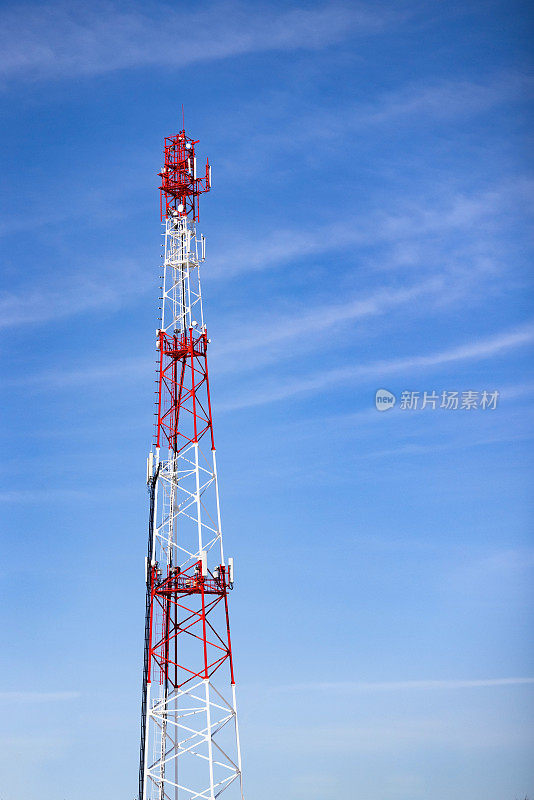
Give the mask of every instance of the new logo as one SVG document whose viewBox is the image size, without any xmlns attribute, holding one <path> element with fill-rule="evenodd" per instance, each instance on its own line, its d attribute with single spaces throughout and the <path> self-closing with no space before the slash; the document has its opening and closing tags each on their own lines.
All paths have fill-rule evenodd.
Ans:
<svg viewBox="0 0 534 800">
<path fill-rule="evenodd" d="M 376 391 L 375 400 L 376 407 L 378 411 L 386 411 L 390 409 L 395 405 L 396 399 L 395 395 L 385 389 L 380 389 Z"/>
</svg>

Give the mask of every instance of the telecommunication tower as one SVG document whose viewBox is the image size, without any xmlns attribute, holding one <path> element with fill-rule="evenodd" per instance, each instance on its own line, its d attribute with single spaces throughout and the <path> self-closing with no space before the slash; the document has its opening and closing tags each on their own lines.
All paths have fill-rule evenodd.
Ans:
<svg viewBox="0 0 534 800">
<path fill-rule="evenodd" d="M 147 481 L 150 499 L 148 555 L 146 562 L 146 610 L 139 785 L 139 800 L 213 800 L 223 792 L 230 798 L 243 799 L 240 748 L 228 605 L 228 595 L 234 583 L 234 559 L 224 557 L 207 360 L 208 340 L 202 305 L 200 267 L 205 257 L 205 239 L 195 231 L 199 216 L 199 195 L 211 189 L 211 169 L 208 162 L 200 176 L 195 153 L 196 141 L 187 136 L 184 128 L 175 136 L 165 138 L 160 191 L 161 217 L 164 227 L 161 323 L 156 335 L 157 373 L 155 441 L 147 459 Z"/>
</svg>

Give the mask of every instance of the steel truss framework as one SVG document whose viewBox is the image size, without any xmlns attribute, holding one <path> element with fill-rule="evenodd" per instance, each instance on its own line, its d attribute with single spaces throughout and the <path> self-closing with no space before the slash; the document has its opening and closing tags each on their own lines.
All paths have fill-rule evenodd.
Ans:
<svg viewBox="0 0 534 800">
<path fill-rule="evenodd" d="M 243 798 L 240 749 L 227 593 L 233 588 L 233 560 L 224 558 L 207 361 L 208 338 L 203 316 L 199 268 L 205 256 L 204 238 L 196 234 L 199 194 L 210 189 L 209 165 L 204 179 L 196 178 L 195 142 L 183 132 L 165 140 L 165 165 L 162 172 L 162 215 L 164 222 L 164 255 L 161 326 L 157 333 L 158 364 L 155 441 L 146 465 L 150 504 L 139 792 L 139 800 L 213 800 L 226 790 L 228 798 Z"/>
</svg>

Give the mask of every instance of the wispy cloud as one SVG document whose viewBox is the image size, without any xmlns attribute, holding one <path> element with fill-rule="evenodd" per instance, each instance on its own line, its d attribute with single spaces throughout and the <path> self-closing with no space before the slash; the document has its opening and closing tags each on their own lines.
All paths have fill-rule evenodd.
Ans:
<svg viewBox="0 0 534 800">
<path fill-rule="evenodd" d="M 528 605 L 531 601 L 532 580 L 534 564 L 534 547 L 507 547 L 473 559 L 462 559 L 452 564 L 446 580 L 448 590 L 458 598 L 469 597 L 476 598 L 477 603 L 510 603 L 514 597 L 514 603 L 519 600 Z"/>
<path fill-rule="evenodd" d="M 63 701 L 68 701 L 76 699 L 80 697 L 80 693 L 76 691 L 50 691 L 46 692 L 24 691 L 4 691 L 0 693 L 0 702 L 16 703 L 41 703 Z"/>
<path fill-rule="evenodd" d="M 277 229 L 261 239 L 234 241 L 227 249 L 228 254 L 211 256 L 207 263 L 206 272 L 210 277 L 226 279 L 241 273 L 268 269 L 314 255 L 328 254 L 357 246 L 393 246 L 398 247 L 396 265 L 404 267 L 418 263 L 426 267 L 436 259 L 438 264 L 451 259 L 452 242 L 448 238 L 452 232 L 465 235 L 471 243 L 483 237 L 489 238 L 506 223 L 511 209 L 521 208 L 522 213 L 533 207 L 534 186 L 527 178 L 502 184 L 474 193 L 443 191 L 441 197 L 403 198 L 402 205 L 394 205 L 365 215 L 349 216 L 333 223 L 320 224 L 308 229 Z M 439 245 L 433 252 L 422 246 L 433 242 Z M 384 261 L 384 253 L 380 254 L 379 262 Z"/>
<path fill-rule="evenodd" d="M 93 503 L 99 500 L 109 498 L 110 494 L 116 497 L 128 497 L 137 488 L 123 485 L 110 491 L 109 487 L 95 486 L 83 490 L 67 489 L 58 489 L 53 486 L 46 488 L 39 488 L 31 490 L 12 490 L 0 491 L 0 503 L 29 505 L 35 503 L 41 505 L 48 502 L 59 504 L 74 501 L 78 503 L 85 502 Z"/>
<path fill-rule="evenodd" d="M 438 120 L 475 114 L 501 104 L 514 101 L 530 94 L 534 87 L 534 79 L 530 76 L 519 72 L 497 75 L 483 81 L 463 80 L 453 80 L 428 82 L 424 84 L 412 84 L 383 95 L 372 105 L 355 109 L 349 123 L 358 127 L 396 121 L 406 118 L 413 124 L 414 117 L 426 116 Z"/>
<path fill-rule="evenodd" d="M 534 381 L 525 383 L 510 385 L 503 387 L 500 391 L 500 396 L 509 400 L 521 399 L 527 397 L 531 397 L 534 393 Z"/>
<path fill-rule="evenodd" d="M 483 688 L 528 685 L 534 685 L 534 677 L 507 677 L 507 678 L 461 679 L 441 679 L 367 682 L 363 681 L 301 683 L 281 686 L 279 691 L 289 691 L 296 690 L 366 692 L 400 691 L 411 690 L 439 690 Z"/>
<path fill-rule="evenodd" d="M 294 396 L 333 387 L 356 380 L 374 379 L 379 380 L 395 374 L 404 373 L 408 375 L 417 370 L 428 369 L 465 361 L 478 360 L 494 357 L 514 349 L 528 345 L 534 341 L 534 324 L 528 324 L 520 328 L 470 343 L 435 352 L 427 355 L 419 355 L 389 360 L 381 360 L 366 365 L 328 370 L 284 383 L 278 381 L 272 385 L 262 387 L 254 391 L 221 403 L 218 409 L 228 411 L 261 405 Z"/>
<path fill-rule="evenodd" d="M 497 435 L 470 439 L 465 436 L 451 440 L 426 444 L 412 443 L 402 444 L 396 447 L 382 449 L 360 454 L 359 458 L 366 459 L 405 456 L 417 456 L 457 450 L 465 453 L 468 448 L 486 447 L 492 445 L 515 443 L 529 441 L 534 438 L 534 433 L 519 433 L 510 432 Z"/>
<path fill-rule="evenodd" d="M 534 342 L 534 323 L 484 339 L 425 355 L 411 356 L 389 360 L 381 360 L 367 364 L 324 371 L 293 380 L 264 385 L 248 393 L 239 393 L 239 399 L 223 400 L 217 404 L 217 412 L 230 411 L 262 405 L 295 396 L 334 387 L 357 380 L 380 380 L 399 373 L 411 374 L 415 371 L 466 361 L 491 358 Z M 50 371 L 34 376 L 11 381 L 12 385 L 32 385 L 41 389 L 46 389 L 96 383 L 117 379 L 122 381 L 126 379 L 133 380 L 146 375 L 153 365 L 147 358 L 131 358 L 96 366 L 88 366 L 69 371 Z M 3 499 L 9 499 L 9 494 Z M 258 347 L 261 342 L 258 338 Z"/>
<path fill-rule="evenodd" d="M 59 3 L 43 5 L 13 6 L 3 12 L 0 67 L 3 77 L 70 78 L 141 66 L 178 66 L 182 68 L 194 63 L 263 51 L 322 48 L 342 40 L 355 33 L 373 33 L 380 30 L 393 15 L 372 5 L 329 3 L 317 8 L 296 8 L 279 11 L 268 4 L 248 4 L 241 2 L 214 3 L 205 10 L 175 9 L 166 4 L 148 14 L 141 4 L 98 2 L 94 4 Z M 181 35 L 184 28 L 191 32 L 190 37 Z"/>
<path fill-rule="evenodd" d="M 312 748 L 323 757 L 325 752 L 346 754 L 350 758 L 354 753 L 367 754 L 387 753 L 391 764 L 392 753 L 397 759 L 400 753 L 408 752 L 417 753 L 418 758 L 430 748 L 439 748 L 441 753 L 445 751 L 462 751 L 464 755 L 475 750 L 503 751 L 503 749 L 526 751 L 531 743 L 530 730 L 523 720 L 514 728 L 506 718 L 500 726 L 496 715 L 489 720 L 486 714 L 473 714 L 473 711 L 442 710 L 438 713 L 424 712 L 407 713 L 406 708 L 400 711 L 393 707 L 387 714 L 377 710 L 372 717 L 361 721 L 357 712 L 354 723 L 288 726 L 283 731 L 285 745 L 293 751 L 299 751 L 309 759 Z M 273 742 L 277 739 L 274 727 L 264 731 L 264 737 L 261 743 L 264 749 L 273 748 Z M 412 797 L 412 794 L 396 794 L 378 795 L 390 797 Z M 428 797 L 428 792 L 416 797 Z M 340 715 L 347 712 L 339 708 Z M 343 698 L 347 703 L 346 692 Z"/>
<path fill-rule="evenodd" d="M 270 168 L 277 174 L 280 169 L 279 152 L 294 152 L 297 157 L 313 145 L 317 165 L 321 164 L 336 143 L 345 143 L 348 135 L 363 137 L 365 142 L 375 139 L 378 131 L 388 136 L 387 163 L 390 169 L 393 163 L 400 173 L 413 156 L 413 151 L 408 155 L 403 144 L 400 149 L 401 157 L 391 146 L 388 137 L 405 136 L 407 127 L 413 130 L 415 139 L 432 127 L 443 135 L 445 125 L 449 136 L 454 137 L 457 121 L 473 121 L 489 113 L 502 114 L 508 108 L 518 109 L 530 102 L 534 88 L 534 77 L 525 71 L 519 70 L 493 73 L 477 80 L 467 72 L 465 77 L 445 80 L 429 77 L 414 83 L 401 84 L 386 92 L 376 91 L 358 101 L 337 102 L 326 109 L 324 104 L 309 108 L 309 104 L 295 107 L 295 97 L 281 91 L 267 100 L 247 105 L 246 118 L 240 119 L 240 129 L 247 134 L 241 137 L 239 159 L 240 169 L 246 171 L 249 177 L 265 167 L 266 158 L 270 159 Z M 231 157 L 218 168 L 233 172 L 235 157 L 234 152 Z M 426 134 L 424 142 L 425 149 L 436 145 L 436 140 Z M 273 118 L 282 120 L 274 130 L 270 123 Z M 422 167 L 421 176 L 426 172 Z"/>
<path fill-rule="evenodd" d="M 41 375 L 35 381 L 31 379 L 31 383 L 37 383 L 43 388 L 50 388 L 76 386 L 86 384 L 104 384 L 109 381 L 117 380 L 121 381 L 141 378 L 145 379 L 150 374 L 154 367 L 154 359 L 139 357 L 133 357 L 110 362 L 95 366 L 93 365 L 73 370 L 50 371 Z"/>
<path fill-rule="evenodd" d="M 259 365 L 275 359 L 279 360 L 285 354 L 294 354 L 298 347 L 318 349 L 321 345 L 320 335 L 329 330 L 341 332 L 349 323 L 383 315 L 397 308 L 402 308 L 424 298 L 430 303 L 433 298 L 442 297 L 445 289 L 442 279 L 431 279 L 402 288 L 384 287 L 362 297 L 353 298 L 344 302 L 324 303 L 300 312 L 294 310 L 290 315 L 268 314 L 264 322 L 257 321 L 246 339 L 236 335 L 232 325 L 233 333 L 225 340 L 215 343 L 213 352 L 218 374 L 229 371 L 255 368 Z"/>
<path fill-rule="evenodd" d="M 500 269 L 496 261 L 499 250 L 494 238 L 512 208 L 527 209 L 532 202 L 533 188 L 529 180 L 520 180 L 475 194 L 458 193 L 438 199 L 426 198 L 415 201 L 405 200 L 403 205 L 314 227 L 281 231 L 266 236 L 263 240 L 243 241 L 227 248 L 228 255 L 212 255 L 207 262 L 203 272 L 207 279 L 228 279 L 246 272 L 278 268 L 311 256 L 323 258 L 334 253 L 358 248 L 357 258 L 378 272 L 410 268 L 415 273 L 421 266 L 435 278 L 403 289 L 386 287 L 361 300 L 357 299 L 298 314 L 298 324 L 285 317 L 283 325 L 276 325 L 276 320 L 270 320 L 241 346 L 250 345 L 261 338 L 263 343 L 275 342 L 283 334 L 301 332 L 342 321 L 380 313 L 380 308 L 394 307 L 432 292 L 440 292 L 442 304 L 449 298 L 462 298 L 471 293 L 472 299 L 480 300 L 486 287 L 498 279 Z M 137 263 L 114 259 L 112 269 L 95 268 L 91 263 L 59 280 L 52 277 L 35 281 L 16 290 L 0 292 L 0 327 L 46 322 L 95 311 L 119 309 L 156 284 L 151 272 Z M 226 352 L 228 346 L 222 343 L 217 349 Z M 375 255 L 363 255 L 371 247 Z M 471 292 L 475 281 L 477 288 L 476 296 Z M 491 257 L 485 257 L 485 250 L 491 250 Z"/>
<path fill-rule="evenodd" d="M 52 487 L 47 489 L 11 490 L 0 491 L 0 503 L 41 503 L 49 501 L 55 502 L 59 501 L 80 500 L 90 497 L 89 492 L 81 490 L 57 489 Z"/>
<path fill-rule="evenodd" d="M 25 768 L 30 775 L 34 769 L 42 778 L 34 785 L 38 786 L 42 781 L 43 765 L 62 759 L 61 764 L 65 763 L 66 754 L 72 746 L 72 739 L 63 732 L 59 733 L 44 726 L 32 718 L 26 722 L 26 729 L 24 733 L 12 733 L 8 735 L 0 735 L 0 751 L 2 762 L 3 784 L 9 780 L 11 770 L 16 769 L 20 776 L 20 767 L 13 767 L 24 760 Z M 42 730 L 44 727 L 43 733 L 33 735 L 32 730 Z"/>
<path fill-rule="evenodd" d="M 48 281 L 35 281 L 26 287 L 18 289 L 0 292 L 0 328 L 42 323 L 105 309 L 116 310 L 151 287 L 151 276 L 148 270 L 142 270 L 138 264 L 114 261 L 112 270 L 95 270 L 92 265 L 86 266 L 81 275 L 68 274 L 60 281 L 51 277 Z"/>
</svg>

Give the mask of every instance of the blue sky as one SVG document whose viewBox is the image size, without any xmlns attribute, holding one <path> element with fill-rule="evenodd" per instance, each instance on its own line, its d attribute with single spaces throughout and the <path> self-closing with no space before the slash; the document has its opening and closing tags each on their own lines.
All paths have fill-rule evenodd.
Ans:
<svg viewBox="0 0 534 800">
<path fill-rule="evenodd" d="M 532 480 L 532 160 L 528 153 L 532 108 L 532 22 L 526 2 L 402 2 L 112 3 L 2 4 L 1 78 L 3 179 L 2 206 L 3 454 L 1 500 L 4 523 L 0 788 L 1 800 L 132 800 L 136 790 L 143 622 L 146 525 L 145 458 L 151 437 L 160 229 L 157 185 L 163 137 L 177 132 L 183 102 L 188 130 L 213 165 L 213 193 L 202 199 L 200 228 L 207 238 L 204 291 L 226 550 L 237 559 L 232 608 L 247 797 L 251 800 L 452 800 L 513 800 L 534 795 L 532 630 L 529 621 L 534 560 L 529 487 Z M 401 392 L 500 391 L 496 409 L 401 409 Z M 379 414 L 373 398 L 380 387 L 397 395 L 396 408 Z"/>
</svg>

